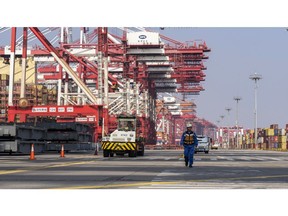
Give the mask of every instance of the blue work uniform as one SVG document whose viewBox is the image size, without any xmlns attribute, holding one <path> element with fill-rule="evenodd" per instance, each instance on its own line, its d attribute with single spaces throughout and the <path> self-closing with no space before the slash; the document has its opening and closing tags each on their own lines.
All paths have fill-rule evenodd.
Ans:
<svg viewBox="0 0 288 216">
<path fill-rule="evenodd" d="M 186 131 L 182 134 L 180 144 L 184 146 L 184 151 L 185 163 L 187 167 L 187 160 L 189 163 L 189 167 L 192 167 L 194 155 L 194 148 L 198 146 L 198 144 L 197 135 L 192 131 Z"/>
</svg>

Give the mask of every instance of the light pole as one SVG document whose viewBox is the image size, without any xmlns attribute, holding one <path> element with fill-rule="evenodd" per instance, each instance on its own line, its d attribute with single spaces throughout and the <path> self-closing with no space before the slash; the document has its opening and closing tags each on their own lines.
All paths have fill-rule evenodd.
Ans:
<svg viewBox="0 0 288 216">
<path fill-rule="evenodd" d="M 223 137 L 224 133 L 223 128 L 224 124 L 223 124 L 222 129 L 222 138 L 221 142 L 222 140 L 221 144 L 223 145 Z M 220 115 L 220 117 L 222 121 L 223 122 L 224 116 L 225 115 Z M 219 134 L 220 136 L 220 132 L 221 128 L 220 126 Z M 223 147 L 222 145 L 221 147 Z"/>
<path fill-rule="evenodd" d="M 218 129 L 217 132 L 218 134 L 216 134 L 217 142 L 220 143 L 219 140 L 220 136 L 220 127 L 219 126 L 220 120 L 215 121 L 217 122 Z M 218 132 L 218 131 L 219 131 L 219 132 Z"/>
<path fill-rule="evenodd" d="M 254 102 L 255 100 L 254 111 L 254 122 L 255 126 L 254 137 L 255 148 L 257 148 L 257 143 L 258 145 L 257 140 L 257 88 L 258 90 L 257 81 L 260 81 L 258 80 L 262 79 L 262 75 L 255 73 L 254 74 L 249 76 L 249 79 L 253 80 L 255 82 L 255 86 L 254 91 L 255 89 L 255 95 L 254 95 L 255 97 Z"/>
<path fill-rule="evenodd" d="M 227 119 L 228 125 L 227 123 L 228 129 L 228 150 L 230 146 L 230 133 L 229 126 L 230 128 L 229 123 L 229 113 L 231 110 L 232 109 L 228 107 L 224 109 L 227 110 L 228 114 Z"/>
<path fill-rule="evenodd" d="M 235 96 L 234 99 L 236 102 L 236 147 L 237 149 L 239 144 L 238 139 L 239 130 L 238 127 L 239 129 L 238 120 L 238 103 L 242 98 L 238 96 Z"/>
</svg>

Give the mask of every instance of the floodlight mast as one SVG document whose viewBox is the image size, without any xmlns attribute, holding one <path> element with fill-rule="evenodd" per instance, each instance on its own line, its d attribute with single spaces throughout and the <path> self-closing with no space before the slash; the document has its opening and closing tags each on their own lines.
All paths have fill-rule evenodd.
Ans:
<svg viewBox="0 0 288 216">
<path fill-rule="evenodd" d="M 262 80 L 262 75 L 255 73 L 254 74 L 249 76 L 249 79 L 253 80 L 255 82 L 254 93 L 254 103 L 255 101 L 254 108 L 254 124 L 255 128 L 254 135 L 254 140 L 255 148 L 257 148 L 257 143 L 258 145 L 257 140 L 257 91 L 258 87 L 257 83 L 261 78 Z"/>
</svg>

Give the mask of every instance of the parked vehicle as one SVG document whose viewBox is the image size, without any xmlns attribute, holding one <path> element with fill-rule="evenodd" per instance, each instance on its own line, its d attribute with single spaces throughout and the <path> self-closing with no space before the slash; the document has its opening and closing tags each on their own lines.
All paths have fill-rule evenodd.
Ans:
<svg viewBox="0 0 288 216">
<path fill-rule="evenodd" d="M 220 147 L 219 143 L 215 143 L 211 145 L 211 149 L 215 149 L 218 150 L 219 146 Z"/>
<path fill-rule="evenodd" d="M 211 141 L 210 137 L 206 136 L 197 136 L 198 140 L 198 145 L 199 146 L 195 147 L 195 153 L 200 152 L 205 152 L 207 155 L 209 152 L 209 150 Z"/>
</svg>

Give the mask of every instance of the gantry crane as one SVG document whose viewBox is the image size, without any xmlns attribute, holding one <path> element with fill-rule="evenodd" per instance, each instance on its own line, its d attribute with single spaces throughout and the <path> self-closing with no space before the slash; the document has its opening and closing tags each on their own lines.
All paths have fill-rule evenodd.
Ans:
<svg viewBox="0 0 288 216">
<path fill-rule="evenodd" d="M 123 35 L 117 35 L 110 32 L 104 27 L 99 27 L 92 30 L 84 27 L 80 28 L 80 39 L 72 41 L 72 28 L 46 28 L 41 31 L 36 27 L 23 28 L 23 36 L 16 40 L 16 28 L 11 29 L 11 44 L 10 49 L 0 49 L 0 56 L 4 57 L 5 62 L 8 58 L 10 65 L 10 90 L 13 85 L 14 62 L 15 58 L 21 57 L 24 64 L 27 57 L 32 56 L 37 63 L 37 74 L 41 75 L 44 82 L 50 81 L 57 86 L 57 104 L 41 106 L 34 106 L 25 100 L 25 70 L 23 66 L 23 74 L 21 96 L 21 103 L 13 105 L 13 95 L 9 94 L 8 121 L 14 121 L 16 115 L 20 115 L 20 121 L 25 122 L 27 116 L 54 116 L 59 122 L 68 121 L 78 121 L 95 124 L 95 141 L 116 129 L 116 116 L 126 110 L 135 112 L 138 116 L 141 126 L 141 133 L 146 137 L 149 144 L 156 143 L 157 117 L 155 110 L 157 95 L 162 92 L 179 92 L 183 95 L 196 94 L 204 90 L 199 83 L 205 80 L 203 60 L 209 58 L 203 54 L 210 51 L 205 42 L 202 44 L 189 46 L 185 44 L 156 33 L 149 32 L 142 28 L 137 31 L 133 31 L 128 28 L 122 28 Z M 177 131 L 187 116 L 195 118 L 195 109 L 181 109 L 186 116 L 173 116 L 170 111 L 164 116 L 170 124 L 165 131 Z M 60 31 L 59 47 L 53 46 L 56 36 L 50 41 L 44 36 L 54 31 Z M 43 46 L 38 46 L 31 49 L 27 49 L 27 41 L 36 39 L 40 40 Z M 149 34 L 153 35 L 153 39 L 160 43 L 146 43 L 145 36 Z M 142 43 L 132 43 L 133 39 L 142 40 Z M 177 120 L 182 118 L 182 123 L 176 123 Z M 21 46 L 21 53 L 15 48 Z M 164 43 L 164 41 L 168 41 L 174 45 Z M 170 135 L 169 142 L 174 142 Z M 159 116 L 163 121 L 163 115 Z"/>
</svg>

